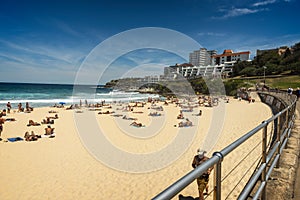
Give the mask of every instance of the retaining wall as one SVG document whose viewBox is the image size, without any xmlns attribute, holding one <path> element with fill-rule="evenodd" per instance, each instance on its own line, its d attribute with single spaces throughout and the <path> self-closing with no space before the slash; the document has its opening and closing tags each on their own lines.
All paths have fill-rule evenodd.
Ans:
<svg viewBox="0 0 300 200">
<path fill-rule="evenodd" d="M 280 158 L 280 167 L 274 169 L 271 175 L 271 179 L 267 183 L 267 199 L 276 200 L 287 200 L 294 199 L 295 189 L 295 184 L 297 172 L 300 150 L 300 126 L 299 113 L 296 109 L 296 117 L 295 124 L 290 136 L 285 149 L 284 149 Z M 289 100 L 290 96 L 279 94 L 274 93 L 270 94 L 264 93 L 259 93 L 262 102 L 266 103 L 268 105 L 272 108 L 273 114 L 275 114 L 280 111 L 284 108 L 289 105 Z M 299 104 L 297 107 L 299 108 Z"/>
</svg>

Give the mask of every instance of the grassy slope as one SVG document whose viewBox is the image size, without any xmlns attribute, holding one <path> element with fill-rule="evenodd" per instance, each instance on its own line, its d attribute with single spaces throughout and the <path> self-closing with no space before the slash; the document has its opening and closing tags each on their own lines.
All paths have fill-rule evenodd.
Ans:
<svg viewBox="0 0 300 200">
<path fill-rule="evenodd" d="M 266 85 L 270 86 L 271 88 L 286 89 L 290 87 L 294 88 L 295 89 L 298 87 L 300 87 L 300 76 L 298 75 L 292 75 L 286 76 L 278 75 L 276 76 L 266 76 Z M 263 77 L 261 76 L 259 77 L 248 77 L 250 78 L 242 77 L 239 78 L 237 77 L 233 79 L 241 79 L 247 82 L 249 82 L 253 84 L 263 82 Z"/>
<path fill-rule="evenodd" d="M 300 77 L 299 75 L 295 75 L 293 76 L 289 76 L 277 78 L 266 78 L 266 84 L 272 87 L 273 88 L 286 89 L 290 87 L 294 88 L 295 90 L 298 87 L 300 87 Z"/>
</svg>

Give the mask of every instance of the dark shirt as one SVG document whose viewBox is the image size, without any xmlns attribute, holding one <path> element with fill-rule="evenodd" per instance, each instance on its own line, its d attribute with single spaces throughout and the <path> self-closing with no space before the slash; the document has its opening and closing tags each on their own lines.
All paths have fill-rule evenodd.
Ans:
<svg viewBox="0 0 300 200">
<path fill-rule="evenodd" d="M 204 156 L 201 160 L 197 154 L 195 157 L 194 155 L 194 161 L 193 159 L 192 167 L 195 168 L 197 167 L 209 159 L 209 158 L 205 156 Z M 203 175 L 204 175 L 208 176 L 212 170 L 214 168 L 212 167 L 208 169 Z"/>
<path fill-rule="evenodd" d="M 209 158 L 205 156 L 204 156 L 201 160 L 197 154 L 194 158 L 192 165 L 193 168 L 195 168 L 202 164 L 204 162 L 209 159 Z"/>
</svg>

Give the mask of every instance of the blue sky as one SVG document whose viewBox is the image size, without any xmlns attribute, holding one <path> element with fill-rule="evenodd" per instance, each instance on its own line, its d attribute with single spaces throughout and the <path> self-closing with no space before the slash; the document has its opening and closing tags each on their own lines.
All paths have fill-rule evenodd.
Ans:
<svg viewBox="0 0 300 200">
<path fill-rule="evenodd" d="M 300 41 L 300 33 L 299 18 L 300 2 L 295 0 L 248 0 L 240 1 L 218 0 L 167 0 L 123 1 L 119 0 L 89 1 L 45 1 L 1 1 L 0 12 L 0 66 L 1 82 L 66 83 L 73 83 L 80 68 L 89 57 L 92 51 L 103 42 L 125 31 L 145 27 L 158 27 L 173 30 L 191 38 L 207 49 L 214 49 L 221 53 L 226 49 L 231 49 L 235 51 L 251 50 L 251 55 L 255 57 L 256 49 L 263 49 L 274 48 L 284 45 L 290 46 Z M 146 48 L 129 52 L 112 61 L 104 74 L 99 74 L 102 83 L 114 78 L 120 77 L 133 69 L 138 69 L 140 65 L 149 67 L 153 63 L 153 69 L 161 68 L 161 75 L 163 71 L 163 67 L 188 60 L 188 54 L 183 58 L 171 52 Z M 177 48 L 182 48 L 177 45 L 178 41 L 173 40 Z M 116 44 L 111 50 L 120 48 Z M 102 67 L 101 63 L 97 63 L 97 67 Z M 117 75 L 117 71 L 123 73 Z"/>
</svg>

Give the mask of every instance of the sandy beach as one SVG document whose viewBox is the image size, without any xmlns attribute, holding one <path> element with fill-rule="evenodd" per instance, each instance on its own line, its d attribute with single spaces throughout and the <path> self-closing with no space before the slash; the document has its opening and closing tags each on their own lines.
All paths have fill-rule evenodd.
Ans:
<svg viewBox="0 0 300 200">
<path fill-rule="evenodd" d="M 270 108 L 266 104 L 262 104 L 257 96 L 254 103 L 232 99 L 227 104 L 222 100 L 217 107 L 195 107 L 192 112 L 183 112 L 184 119 L 175 119 L 182 109 L 172 102 L 165 106 L 163 102 L 157 102 L 155 106 L 147 103 L 142 107 L 134 107 L 134 111 L 123 112 L 125 104 L 93 110 L 86 108 L 78 110 L 67 110 L 63 108 L 55 108 L 51 107 L 35 108 L 32 113 L 13 112 L 2 118 L 15 118 L 16 121 L 5 122 L 0 145 L 0 199 L 10 200 L 19 199 L 143 199 L 150 199 L 187 173 L 192 170 L 191 163 L 198 147 L 206 148 L 208 156 L 228 145 L 272 115 Z M 178 151 L 183 152 L 173 152 L 180 155 L 169 162 L 162 157 L 152 161 L 166 166 L 155 165 L 141 160 L 136 165 L 145 172 L 132 172 L 128 170 L 120 170 L 98 160 L 82 142 L 83 134 L 79 127 L 80 119 L 91 114 L 95 116 L 99 129 L 104 133 L 107 140 L 117 148 L 132 154 L 144 154 L 156 152 L 173 143 L 179 138 L 182 143 Z M 223 164 L 224 188 L 228 185 L 236 185 L 236 190 L 241 189 L 244 182 L 237 180 L 229 173 L 241 157 L 245 156 L 258 142 L 258 138 L 253 137 L 248 144 L 244 145 L 231 155 L 227 157 Z M 59 117 L 51 126 L 55 128 L 55 138 L 40 138 L 36 141 L 29 141 L 5 142 L 6 138 L 17 137 L 23 137 L 26 131 L 32 131 L 36 134 L 43 135 L 47 126 L 43 123 L 39 126 L 27 126 L 29 118 L 39 123 L 48 116 L 52 116 L 56 114 L 47 112 L 51 110 L 56 111 Z M 197 197 L 198 193 L 196 181 L 182 191 L 181 195 Z M 124 116 L 134 118 L 145 127 L 134 127 L 130 125 L 133 121 L 121 119 Z M 178 123 L 187 119 L 194 123 L 192 127 L 178 127 Z M 237 198 L 229 189 L 221 194 L 231 199 Z M 161 116 L 147 116 L 151 112 L 156 112 L 155 107 L 162 107 L 164 111 L 157 111 Z M 111 114 L 97 114 L 100 112 L 104 113 L 107 111 L 115 112 Z M 259 152 L 252 151 L 254 157 L 259 156 Z M 203 116 L 196 116 L 200 108 Z M 223 113 L 219 120 L 217 112 Z M 243 163 L 239 167 L 250 165 L 248 163 Z M 209 137 L 212 132 L 218 136 Z M 131 160 L 127 160 L 129 167 L 131 166 Z M 193 138 L 190 142 L 184 138 Z M 115 157 L 112 152 L 108 157 Z M 86 129 L 86 134 L 89 134 L 89 129 Z M 215 133 L 216 129 L 220 133 Z"/>
</svg>

